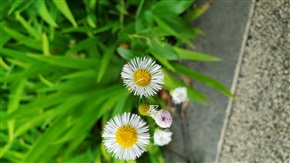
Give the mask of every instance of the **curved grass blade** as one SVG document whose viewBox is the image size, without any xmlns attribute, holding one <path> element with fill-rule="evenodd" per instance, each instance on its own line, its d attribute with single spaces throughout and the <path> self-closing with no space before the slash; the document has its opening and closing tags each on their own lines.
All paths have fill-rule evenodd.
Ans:
<svg viewBox="0 0 290 163">
<path fill-rule="evenodd" d="M 21 16 L 19 12 L 15 12 L 16 21 L 17 19 L 26 30 L 30 35 L 37 39 L 41 38 L 40 37 L 40 33 L 33 27 Z"/>
<path fill-rule="evenodd" d="M 216 57 L 209 55 L 197 52 L 187 50 L 175 47 L 173 49 L 177 52 L 181 60 L 182 59 L 198 61 L 220 61 L 220 59 Z"/>
<path fill-rule="evenodd" d="M 18 82 L 12 87 L 11 88 L 11 92 L 8 105 L 8 114 L 9 114 L 17 110 L 19 106 L 21 99 L 22 96 L 24 91 L 27 80 L 28 79 L 22 79 L 22 80 Z M 15 119 L 10 119 L 12 120 L 8 121 L 9 135 L 9 140 L 12 141 L 14 139 Z"/>
<path fill-rule="evenodd" d="M 78 28 L 78 26 L 73 16 L 73 15 L 70 10 L 65 0 L 53 0 L 53 2 L 60 12 L 72 23 L 75 28 Z"/>
<path fill-rule="evenodd" d="M 54 27 L 58 27 L 58 26 L 54 19 L 53 19 L 46 6 L 45 1 L 38 1 L 35 3 L 39 3 L 37 5 L 37 10 L 42 19 L 52 26 Z"/>
<path fill-rule="evenodd" d="M 172 90 L 178 87 L 185 87 L 187 88 L 188 96 L 190 99 L 196 102 L 201 104 L 205 104 L 209 101 L 207 97 L 203 94 L 196 90 L 188 86 L 184 83 L 175 77 L 171 75 L 165 70 L 163 70 L 164 76 L 164 88 L 169 89 L 167 90 Z"/>
<path fill-rule="evenodd" d="M 230 97 L 234 97 L 233 96 L 229 90 L 224 86 L 220 83 L 214 79 L 190 69 L 187 67 L 176 63 L 172 65 L 176 68 L 177 72 L 178 72 L 184 75 L 188 76 L 193 79 L 202 83 L 213 88 Z"/>
<path fill-rule="evenodd" d="M 100 70 L 98 75 L 97 82 L 100 82 L 105 73 L 105 72 L 110 61 L 113 56 L 115 48 L 115 46 L 111 46 L 113 47 L 108 48 L 105 53 L 100 64 Z"/>
</svg>

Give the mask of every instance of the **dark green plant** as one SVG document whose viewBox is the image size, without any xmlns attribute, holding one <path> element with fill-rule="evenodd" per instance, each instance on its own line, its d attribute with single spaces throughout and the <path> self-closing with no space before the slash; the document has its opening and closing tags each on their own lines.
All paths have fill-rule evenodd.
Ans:
<svg viewBox="0 0 290 163">
<path fill-rule="evenodd" d="M 230 92 L 218 82 L 179 63 L 180 60 L 204 61 L 220 61 L 216 57 L 189 50 L 183 49 L 183 45 L 193 46 L 190 40 L 201 34 L 201 30 L 191 27 L 190 23 L 202 13 L 207 8 L 193 8 L 193 0 L 182 1 L 176 0 L 167 1 L 151 0 L 119 0 L 85 0 L 81 1 L 47 0 L 18 0 L 6 1 L 2 0 L 0 6 L 1 18 L 1 37 L 0 41 L 1 51 L 0 63 L 1 67 L 1 147 L 0 160 L 4 162 L 89 162 L 114 161 L 106 152 L 101 142 L 101 129 L 111 116 L 124 112 L 136 112 L 138 103 L 137 98 L 130 94 L 123 85 L 120 75 L 123 65 L 129 60 L 137 56 L 149 56 L 162 64 L 165 77 L 164 89 L 171 90 L 179 86 L 185 86 L 188 90 L 188 97 L 193 101 L 205 104 L 208 100 L 206 96 L 183 82 L 173 75 L 173 73 L 184 75 L 209 86 L 231 97 Z M 162 156 L 158 147 L 150 144 L 148 148 L 148 154 L 141 157 L 142 161 L 162 162 Z M 165 107 L 166 105 L 157 95 L 148 100 Z"/>
</svg>

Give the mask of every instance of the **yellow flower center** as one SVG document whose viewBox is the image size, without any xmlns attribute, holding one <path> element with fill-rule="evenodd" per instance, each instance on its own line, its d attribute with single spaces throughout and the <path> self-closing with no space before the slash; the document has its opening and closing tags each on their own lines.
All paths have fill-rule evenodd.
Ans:
<svg viewBox="0 0 290 163">
<path fill-rule="evenodd" d="M 144 116 L 150 116 L 149 111 L 148 113 L 150 106 L 150 105 L 145 103 L 141 103 L 143 104 L 140 104 L 139 109 L 140 114 Z"/>
<path fill-rule="evenodd" d="M 135 128 L 129 125 L 125 125 L 127 126 L 123 126 L 118 129 L 116 133 L 116 141 L 120 144 L 122 148 L 129 148 L 131 147 L 137 142 L 138 138 L 137 132 Z"/>
<path fill-rule="evenodd" d="M 151 75 L 149 71 L 144 69 L 141 69 L 137 70 L 134 74 L 134 81 L 136 85 L 144 87 L 144 86 L 148 86 L 150 84 L 151 80 Z"/>
</svg>

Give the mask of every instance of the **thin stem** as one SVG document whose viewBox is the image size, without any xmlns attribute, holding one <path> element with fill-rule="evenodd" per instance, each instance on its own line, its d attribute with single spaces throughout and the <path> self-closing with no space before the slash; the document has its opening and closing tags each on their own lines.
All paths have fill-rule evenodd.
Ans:
<svg viewBox="0 0 290 163">
<path fill-rule="evenodd" d="M 119 17 L 120 25 L 120 29 L 122 32 L 123 28 L 124 24 L 123 26 L 124 20 L 124 10 L 125 12 L 124 4 L 124 0 L 119 0 L 121 1 L 121 5 L 122 9 L 120 12 L 120 19 Z"/>
<path fill-rule="evenodd" d="M 136 12 L 136 17 L 135 15 L 136 21 L 139 16 L 143 6 L 144 2 L 144 0 L 141 0 L 139 4 Z"/>
</svg>

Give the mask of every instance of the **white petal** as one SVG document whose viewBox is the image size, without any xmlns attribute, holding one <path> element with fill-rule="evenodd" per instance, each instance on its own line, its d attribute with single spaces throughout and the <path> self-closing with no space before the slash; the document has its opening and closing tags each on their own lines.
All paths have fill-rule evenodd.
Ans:
<svg viewBox="0 0 290 163">
<path fill-rule="evenodd" d="M 140 57 L 136 57 L 131 60 L 126 64 L 125 64 L 121 73 L 121 76 L 123 80 L 124 85 L 129 89 L 127 90 L 134 92 L 134 95 L 138 95 L 142 98 L 143 96 L 147 97 L 155 95 L 156 93 L 162 89 L 162 84 L 164 84 L 164 74 L 162 73 L 161 66 L 157 64 L 150 58 L 145 57 L 141 58 Z M 149 71 L 151 75 L 151 82 L 148 86 L 144 86 L 144 87 L 136 85 L 134 81 L 134 73 L 140 69 L 144 69 Z"/>
<path fill-rule="evenodd" d="M 104 132 L 102 135 L 105 147 L 108 152 L 113 153 L 113 156 L 121 160 L 134 160 L 142 155 L 142 153 L 146 151 L 145 146 L 149 144 L 150 136 L 148 132 L 149 132 L 149 128 L 146 123 L 146 122 L 142 120 L 140 116 L 139 116 L 135 114 L 125 113 L 121 115 L 117 115 L 108 121 L 104 128 Z M 118 129 L 125 125 L 130 125 L 136 129 L 137 134 L 138 138 L 137 141 L 132 147 L 128 148 L 123 148 L 116 140 L 116 133 Z"/>
</svg>

